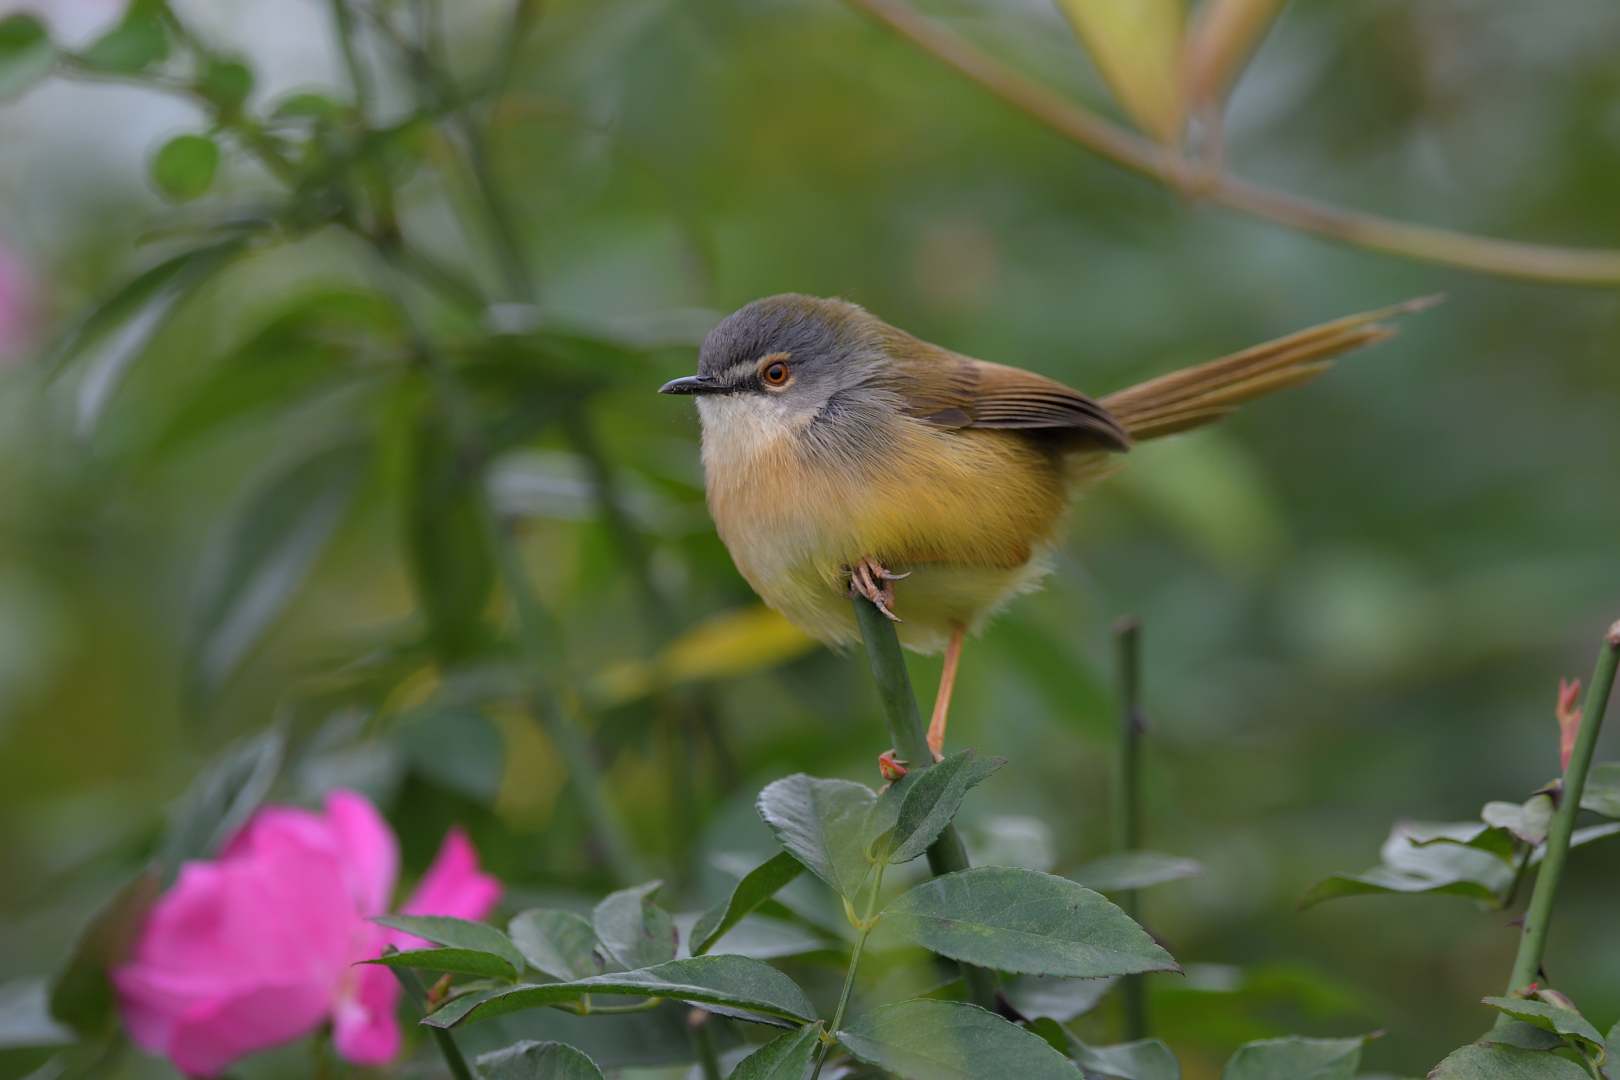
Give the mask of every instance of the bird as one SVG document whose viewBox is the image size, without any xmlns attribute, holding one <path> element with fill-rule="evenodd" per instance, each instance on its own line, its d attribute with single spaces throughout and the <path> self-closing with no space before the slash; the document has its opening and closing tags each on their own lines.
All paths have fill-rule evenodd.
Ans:
<svg viewBox="0 0 1620 1080">
<path fill-rule="evenodd" d="M 1336 356 L 1391 337 L 1390 319 L 1438 300 L 1428 297 L 1335 320 L 1095 398 L 1042 374 L 965 355 L 920 339 L 843 299 L 784 293 L 750 302 L 715 325 L 701 345 L 697 373 L 665 382 L 660 393 L 694 396 L 699 414 L 706 498 L 715 525 L 739 572 L 764 602 L 811 636 L 835 647 L 850 646 L 861 636 L 849 597 L 862 596 L 892 621 L 901 644 L 916 652 L 946 654 L 926 740 L 937 761 L 943 752 L 950 703 L 964 642 L 1013 599 L 1040 586 L 1075 494 L 1108 474 L 1134 444 L 1199 428 L 1224 417 L 1244 402 L 1307 382 L 1325 372 Z M 879 757 L 885 777 L 901 775 L 907 766 L 890 751 Z"/>
</svg>

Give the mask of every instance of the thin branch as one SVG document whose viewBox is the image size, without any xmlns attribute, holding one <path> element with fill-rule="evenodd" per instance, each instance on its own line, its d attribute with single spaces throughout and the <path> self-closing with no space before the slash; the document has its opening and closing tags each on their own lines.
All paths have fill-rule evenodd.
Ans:
<svg viewBox="0 0 1620 1080">
<path fill-rule="evenodd" d="M 1122 166 L 1194 198 L 1201 197 L 1223 207 L 1352 246 L 1416 260 L 1517 279 L 1576 285 L 1620 285 L 1620 250 L 1566 248 L 1495 239 L 1343 209 L 1274 190 L 1187 161 L 1178 154 L 1126 130 L 1008 66 L 959 35 L 915 11 L 903 0 L 846 0 L 922 50 L 1072 142 Z"/>
<path fill-rule="evenodd" d="M 1620 622 L 1616 622 L 1608 631 L 1598 657 L 1585 702 L 1576 742 L 1557 796 L 1559 802 L 1547 836 L 1545 857 L 1538 873 L 1524 919 L 1524 927 L 1508 987 L 1509 995 L 1518 992 L 1539 979 L 1554 904 L 1565 866 L 1589 768 L 1620 660 Z M 1505 1013 L 1496 1021 L 1499 1028 L 1510 1022 Z"/>
</svg>

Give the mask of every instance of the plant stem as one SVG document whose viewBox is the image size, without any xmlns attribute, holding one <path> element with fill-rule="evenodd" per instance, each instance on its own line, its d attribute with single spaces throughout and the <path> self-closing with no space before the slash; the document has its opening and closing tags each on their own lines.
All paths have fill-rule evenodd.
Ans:
<svg viewBox="0 0 1620 1080">
<path fill-rule="evenodd" d="M 1518 992 L 1539 979 L 1552 911 L 1563 873 L 1587 775 L 1620 660 L 1620 621 L 1608 629 L 1586 696 L 1577 739 L 1558 794 L 1558 806 L 1548 832 L 1545 856 L 1537 876 L 1524 920 L 1523 932 L 1508 986 L 1509 994 Z M 1508 1020 L 1505 1014 L 1496 1022 L 1499 1028 Z"/>
<path fill-rule="evenodd" d="M 464 1057 L 449 1030 L 438 1028 L 428 1028 L 454 1080 L 478 1080 L 476 1076 Z M 404 989 L 417 1005 L 427 1011 L 427 992 L 416 974 L 409 969 L 393 968 L 393 972 Z"/>
<path fill-rule="evenodd" d="M 877 921 L 875 917 L 886 864 L 879 862 L 855 943 L 852 949 L 840 995 L 832 1020 L 820 1047 L 815 1067 L 809 1080 L 818 1080 L 834 1042 L 833 1037 L 840 1028 L 850 999 L 858 967 L 868 938 Z"/>
<path fill-rule="evenodd" d="M 875 606 L 858 596 L 853 603 L 882 705 L 893 748 L 912 770 L 931 767 L 933 759 L 894 626 Z M 926 853 L 931 872 L 936 876 L 970 868 L 966 850 L 954 825 L 948 825 Z M 971 1000 L 985 1009 L 995 1011 L 997 1007 L 996 975 L 989 970 L 964 963 L 960 966 Z"/>
<path fill-rule="evenodd" d="M 1189 196 L 1206 198 L 1218 205 L 1344 244 L 1411 259 L 1510 278 L 1565 284 L 1606 286 L 1620 283 L 1620 250 L 1564 248 L 1494 239 L 1338 208 L 1243 181 L 1204 164 L 1192 165 L 1179 154 L 1126 130 L 1015 70 L 899 0 L 846 0 L 911 43 L 1063 137 L 1111 161 Z"/>
<path fill-rule="evenodd" d="M 710 1023 L 714 1015 L 695 1008 L 689 1021 L 689 1030 L 703 1078 L 707 1080 L 722 1080 L 722 1070 Z"/>
<path fill-rule="evenodd" d="M 1141 807 L 1141 740 L 1146 728 L 1140 700 L 1141 648 L 1141 626 L 1134 617 L 1119 620 L 1115 627 L 1121 711 L 1119 753 L 1116 772 L 1116 847 L 1123 852 L 1137 851 L 1142 845 Z M 1145 1038 L 1149 1035 L 1146 989 L 1141 974 L 1124 977 L 1122 988 L 1126 1019 L 1126 1037 L 1129 1042 Z M 1137 889 L 1129 889 L 1120 894 L 1120 907 L 1134 920 L 1139 920 L 1140 900 Z"/>
</svg>

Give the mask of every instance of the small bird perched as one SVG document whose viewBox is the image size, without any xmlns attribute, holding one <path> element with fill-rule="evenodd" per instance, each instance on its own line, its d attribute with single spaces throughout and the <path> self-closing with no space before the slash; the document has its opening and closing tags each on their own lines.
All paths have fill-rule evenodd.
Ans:
<svg viewBox="0 0 1620 1080">
<path fill-rule="evenodd" d="M 702 345 L 698 373 L 666 383 L 661 393 L 698 395 L 708 505 L 738 570 L 767 604 L 814 637 L 837 646 L 860 637 L 848 596 L 863 595 L 894 621 L 901 643 L 918 652 L 947 652 L 927 742 L 940 755 L 964 633 L 977 630 L 1011 598 L 1037 586 L 1072 494 L 1136 442 L 1193 429 L 1223 417 L 1240 403 L 1315 378 L 1341 353 L 1385 339 L 1394 331 L 1379 320 L 1427 305 L 1423 300 L 1341 319 L 1094 399 L 1039 374 L 976 359 L 924 342 L 845 301 L 789 293 L 754 301 L 717 324 Z"/>
</svg>

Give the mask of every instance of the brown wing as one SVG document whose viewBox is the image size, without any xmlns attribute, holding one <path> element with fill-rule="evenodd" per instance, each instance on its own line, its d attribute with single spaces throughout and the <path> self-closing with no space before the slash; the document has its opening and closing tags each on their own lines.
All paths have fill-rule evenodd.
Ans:
<svg viewBox="0 0 1620 1080">
<path fill-rule="evenodd" d="M 1071 433 L 1108 449 L 1127 450 L 1131 442 L 1123 426 L 1108 409 L 1091 398 L 1056 381 L 1025 370 L 966 357 L 906 336 L 904 341 L 896 341 L 889 349 L 902 376 L 899 389 L 910 414 L 942 427 L 1041 430 Z"/>
</svg>

